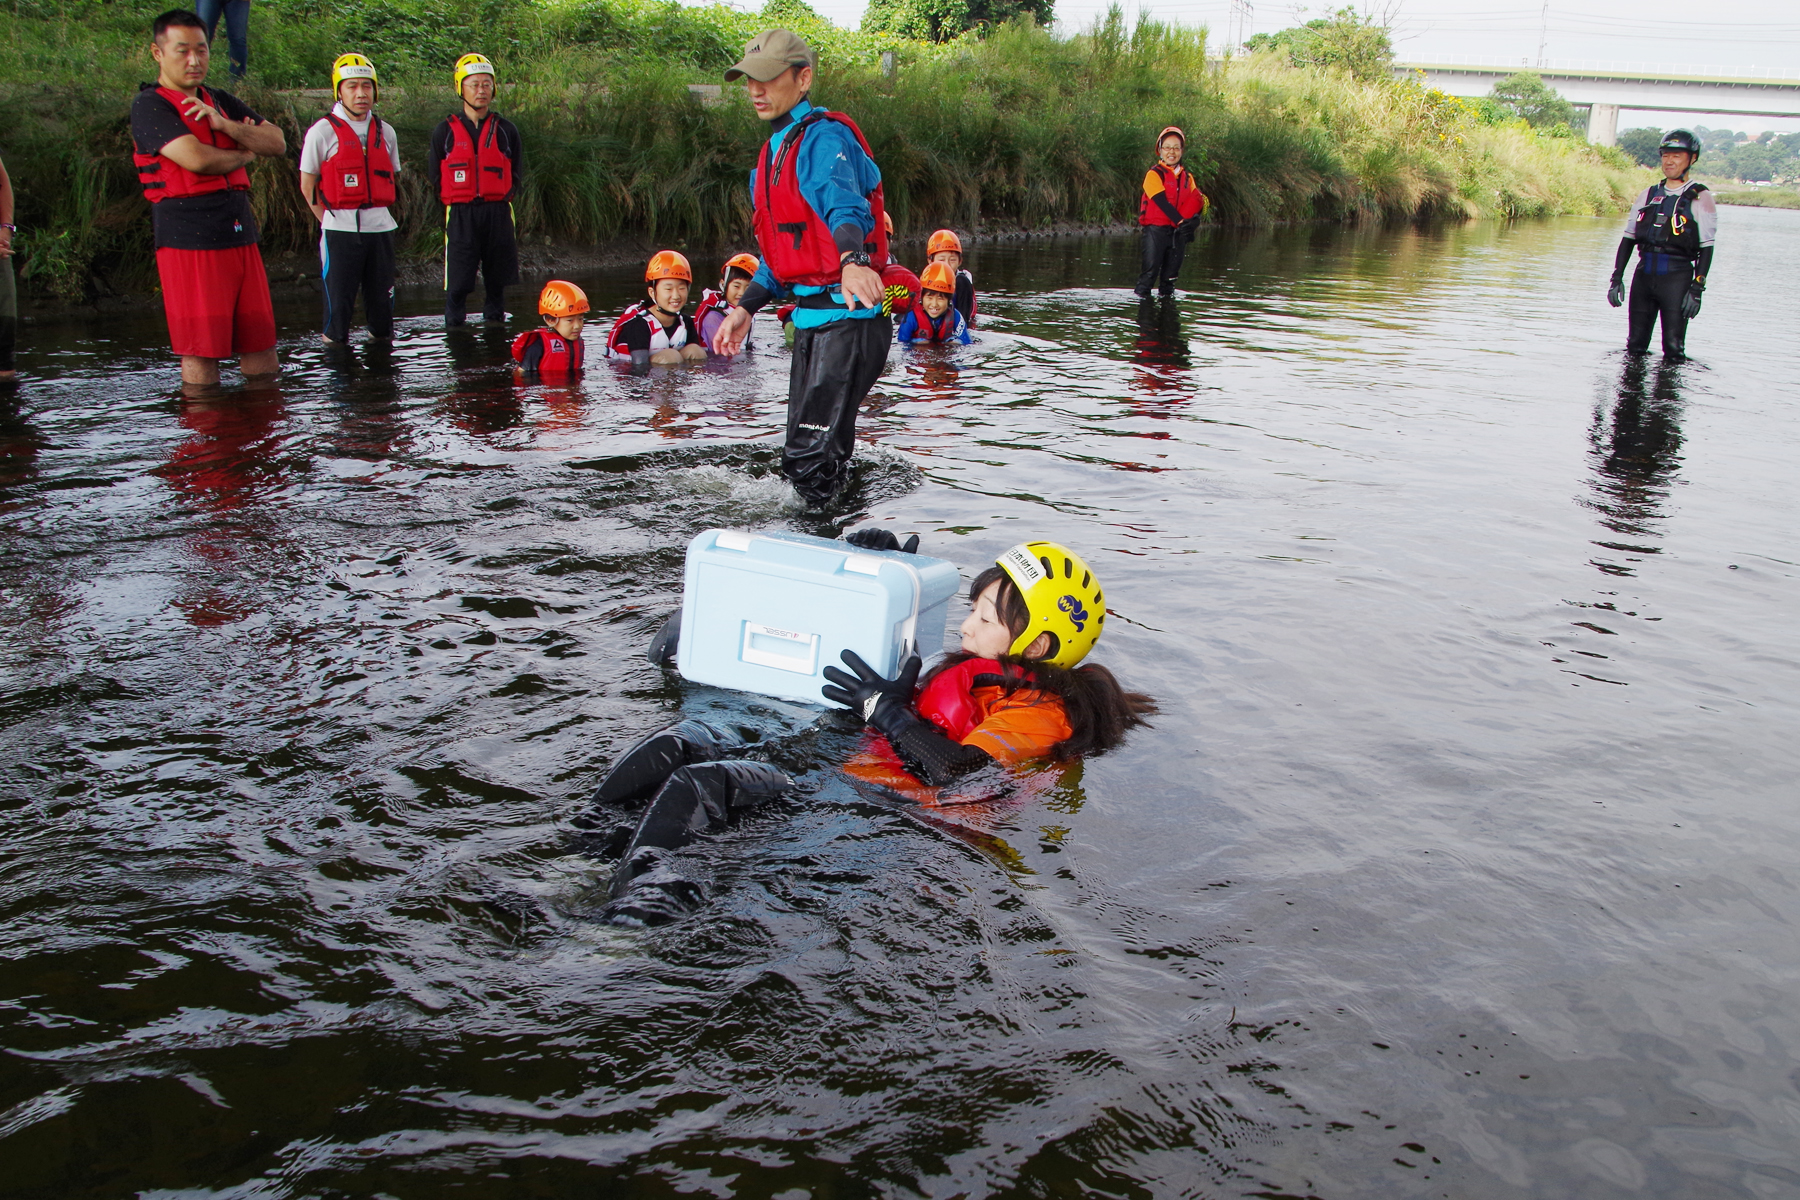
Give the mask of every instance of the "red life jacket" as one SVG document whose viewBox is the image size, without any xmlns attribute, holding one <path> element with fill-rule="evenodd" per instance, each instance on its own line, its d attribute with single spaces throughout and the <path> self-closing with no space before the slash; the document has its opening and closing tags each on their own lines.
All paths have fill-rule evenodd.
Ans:
<svg viewBox="0 0 1800 1200">
<path fill-rule="evenodd" d="M 960 315 L 954 307 L 947 307 L 942 317 L 933 319 L 921 304 L 913 313 L 916 331 L 913 341 L 942 342 L 950 340 L 956 336 L 958 322 Z"/>
<path fill-rule="evenodd" d="M 1199 190 L 1191 173 L 1184 166 L 1177 166 L 1172 170 L 1157 162 L 1151 169 L 1161 174 L 1165 193 L 1171 204 L 1184 219 L 1205 213 L 1207 198 Z M 1171 226 L 1176 225 L 1146 191 L 1140 194 L 1140 225 Z"/>
<path fill-rule="evenodd" d="M 692 317 L 696 328 L 700 328 L 706 315 L 715 310 L 726 310 L 733 306 L 729 305 L 725 299 L 723 293 L 716 289 L 706 287 Z"/>
<path fill-rule="evenodd" d="M 891 315 L 901 315 L 912 310 L 919 296 L 921 286 L 918 277 L 908 269 L 895 262 L 890 262 L 880 271 L 884 288 L 884 309 Z"/>
<path fill-rule="evenodd" d="M 318 182 L 321 197 L 326 209 L 339 210 L 386 207 L 394 203 L 396 195 L 392 155 L 382 139 L 380 118 L 371 112 L 367 147 L 349 123 L 332 114 L 326 115 L 338 139 L 338 150 L 321 165 Z"/>
<path fill-rule="evenodd" d="M 649 313 L 650 305 L 646 300 L 630 306 L 622 313 L 608 332 L 606 342 L 609 356 L 624 360 L 630 359 L 631 351 L 619 341 L 619 334 L 629 322 L 641 316 L 650 326 L 652 336 L 650 349 L 652 354 L 663 348 L 681 349 L 688 344 L 686 329 L 688 321 L 678 314 L 675 326 L 671 330 L 663 327 L 659 319 Z M 657 345 L 658 340 L 664 342 L 662 346 Z M 698 330 L 697 319 L 693 325 Z"/>
<path fill-rule="evenodd" d="M 471 140 L 465 121 L 459 113 L 447 118 L 453 135 L 450 151 L 440 163 L 440 199 L 446 204 L 467 203 L 480 200 L 498 201 L 508 198 L 513 188 L 513 166 L 511 158 L 495 144 L 499 119 L 491 113 L 483 121 L 475 139 Z"/>
<path fill-rule="evenodd" d="M 159 153 L 147 154 L 134 152 L 133 158 L 147 200 L 153 204 L 165 199 L 194 196 L 229 190 L 250 190 L 247 171 L 241 167 L 223 175 L 193 173 Z M 184 106 L 189 98 L 173 89 L 158 85 L 155 90 L 158 96 L 170 104 L 191 133 L 205 144 L 228 150 L 237 150 L 242 148 L 226 134 L 214 130 L 203 120 L 196 120 L 188 115 Z M 197 93 L 200 100 L 210 106 L 214 105 L 212 94 L 201 86 Z"/>
<path fill-rule="evenodd" d="M 757 165 L 757 189 L 753 197 L 755 230 L 764 264 L 782 284 L 822 287 L 837 283 L 841 276 L 840 253 L 830 229 L 802 196 L 795 162 L 798 149 L 809 127 L 820 120 L 833 120 L 849 128 L 865 154 L 874 155 L 858 126 L 844 114 L 815 109 L 782 139 L 771 163 L 770 142 L 764 142 Z M 870 254 L 872 266 L 878 271 L 887 266 L 888 254 L 883 186 L 879 183 L 869 195 L 874 230 L 863 248 Z"/>
<path fill-rule="evenodd" d="M 583 369 L 585 344 L 582 340 L 570 341 L 548 327 L 542 326 L 520 335 L 512 344 L 512 356 L 517 363 L 523 363 L 527 352 L 534 341 L 542 343 L 543 351 L 536 369 L 541 377 L 548 378 L 568 376 Z"/>
<path fill-rule="evenodd" d="M 975 702 L 973 692 L 977 686 L 997 685 L 1008 677 L 1009 669 L 996 660 L 975 658 L 964 661 L 937 674 L 920 691 L 915 702 L 915 711 L 943 731 L 946 736 L 960 743 L 987 716 Z M 976 676 L 994 676 L 983 684 L 977 684 Z M 1020 679 L 1018 668 L 1010 668 L 1010 678 Z"/>
</svg>

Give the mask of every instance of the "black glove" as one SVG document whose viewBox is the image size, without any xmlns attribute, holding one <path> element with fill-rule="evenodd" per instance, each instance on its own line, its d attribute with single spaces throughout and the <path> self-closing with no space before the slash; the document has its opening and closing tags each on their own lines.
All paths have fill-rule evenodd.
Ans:
<svg viewBox="0 0 1800 1200">
<path fill-rule="evenodd" d="M 841 660 L 855 672 L 854 676 L 834 666 L 827 666 L 823 673 L 831 683 L 821 689 L 822 696 L 829 701 L 843 705 L 860 715 L 866 723 L 886 734 L 891 727 L 897 729 L 914 720 L 911 708 L 915 687 L 923 662 L 916 653 L 902 665 L 897 676 L 891 680 L 882 677 L 853 651 L 846 649 L 841 654 Z"/>
<path fill-rule="evenodd" d="M 1699 280 L 1695 280 L 1690 286 L 1684 297 L 1681 310 L 1684 318 L 1690 320 L 1697 316 L 1701 309 L 1701 304 L 1704 286 Z"/>
<path fill-rule="evenodd" d="M 914 533 L 903 544 L 891 530 L 871 525 L 845 536 L 844 541 L 863 549 L 882 551 L 898 551 L 906 553 L 917 553 L 920 537 Z"/>
<path fill-rule="evenodd" d="M 1608 303 L 1615 308 L 1619 307 L 1623 304 L 1625 294 L 1621 275 L 1615 274 L 1612 278 L 1607 294 Z"/>
<path fill-rule="evenodd" d="M 1196 238 L 1199 221 L 1199 216 L 1184 220 L 1178 227 L 1178 231 L 1185 243 L 1190 243 Z"/>
</svg>

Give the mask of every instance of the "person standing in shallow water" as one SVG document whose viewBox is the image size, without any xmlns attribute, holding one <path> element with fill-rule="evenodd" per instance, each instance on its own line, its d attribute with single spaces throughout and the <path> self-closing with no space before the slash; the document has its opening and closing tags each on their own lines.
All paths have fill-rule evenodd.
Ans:
<svg viewBox="0 0 1800 1200">
<path fill-rule="evenodd" d="M 156 257 L 172 348 L 181 359 L 184 388 L 209 388 L 219 384 L 219 360 L 237 356 L 246 380 L 272 377 L 279 369 L 271 296 L 258 246 L 258 227 L 250 205 L 247 166 L 257 157 L 279 157 L 286 152 L 285 134 L 230 94 L 205 88 L 211 53 L 200 18 L 189 10 L 170 10 L 153 21 L 151 53 L 160 73 L 156 84 L 143 84 L 131 105 L 130 126 L 138 179 L 151 206 Z"/>
<path fill-rule="evenodd" d="M 793 296 L 795 327 L 782 472 L 809 506 L 821 507 L 843 487 L 853 449 L 858 408 L 885 367 L 892 327 L 884 307 L 883 269 L 889 253 L 880 172 L 858 127 L 846 116 L 815 107 L 809 100 L 816 58 L 807 43 L 789 31 L 773 28 L 749 42 L 742 60 L 725 73 L 727 83 L 744 77 L 753 109 L 772 129 L 751 176 L 751 194 L 761 262 L 752 282 L 713 338 L 713 353 L 730 356 L 741 350 L 754 314 L 781 291 Z"/>
<path fill-rule="evenodd" d="M 1179 127 L 1169 125 L 1157 136 L 1157 160 L 1145 175 L 1139 200 L 1142 235 L 1142 269 L 1134 290 L 1139 299 L 1149 299 L 1152 287 L 1160 285 L 1161 296 L 1171 297 L 1186 251 L 1209 204 L 1190 171 L 1181 165 L 1185 149 L 1185 135 Z"/>
<path fill-rule="evenodd" d="M 491 111 L 496 85 L 493 64 L 482 54 L 472 53 L 460 57 L 453 71 L 453 87 L 461 101 L 460 111 L 451 114 L 434 130 L 430 143 L 430 172 L 437 181 L 440 202 L 445 205 L 444 287 L 446 328 L 465 325 L 467 296 L 474 290 L 477 271 L 483 278 L 485 323 L 505 325 L 504 288 L 520 281 L 519 262 L 511 200 L 522 173 L 522 143 L 516 125 Z"/>
<path fill-rule="evenodd" d="M 1617 253 L 1607 299 L 1614 308 L 1624 303 L 1623 274 L 1635 245 L 1640 259 L 1630 288 L 1627 353 L 1647 354 L 1652 332 L 1660 316 L 1663 356 L 1675 362 L 1685 358 L 1685 325 L 1698 314 L 1713 256 L 1717 220 L 1714 198 L 1705 185 L 1688 179 L 1690 169 L 1701 153 L 1699 138 L 1684 128 L 1667 132 L 1660 146 L 1663 180 L 1643 190 L 1631 208 Z"/>
</svg>

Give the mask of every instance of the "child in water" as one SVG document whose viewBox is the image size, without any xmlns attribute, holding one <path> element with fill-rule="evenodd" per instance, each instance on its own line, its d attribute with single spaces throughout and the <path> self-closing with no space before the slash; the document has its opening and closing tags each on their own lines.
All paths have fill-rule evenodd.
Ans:
<svg viewBox="0 0 1800 1200">
<path fill-rule="evenodd" d="M 759 261 L 753 254 L 741 253 L 729 258 L 724 267 L 719 288 L 704 290 L 694 316 L 694 323 L 700 334 L 702 344 L 710 350 L 715 334 L 748 286 L 759 267 Z M 746 335 L 745 348 L 749 347 L 749 339 Z"/>
<path fill-rule="evenodd" d="M 540 292 L 539 309 L 542 325 L 519 336 L 511 346 L 516 372 L 521 377 L 535 377 L 547 382 L 569 382 L 578 377 L 582 369 L 585 349 L 582 334 L 590 304 L 583 290 L 569 281 L 552 280 Z"/>
<path fill-rule="evenodd" d="M 962 314 L 952 307 L 955 282 L 948 267 L 941 263 L 934 262 L 927 266 L 920 280 L 921 290 L 919 302 L 901 318 L 896 333 L 896 340 L 902 343 L 929 343 L 950 342 L 971 343 L 972 339 Z"/>
<path fill-rule="evenodd" d="M 915 654 L 892 680 L 882 677 L 850 650 L 840 656 L 849 670 L 827 667 L 824 698 L 849 708 L 873 730 L 864 749 L 845 766 L 853 781 L 929 805 L 941 803 L 938 789 L 983 768 L 1013 768 L 1037 761 L 1068 761 L 1113 748 L 1156 707 L 1148 696 L 1125 691 L 1106 667 L 1080 664 L 1100 638 L 1106 610 L 1100 584 L 1082 558 L 1058 543 L 1038 540 L 1008 549 L 970 585 L 971 612 L 961 627 L 962 649 L 946 657 L 920 682 L 921 661 Z M 666 858 L 699 832 L 722 830 L 731 816 L 749 810 L 793 786 L 793 781 L 771 764 L 740 757 L 749 747 L 735 730 L 689 719 L 644 739 L 617 762 L 592 797 L 594 811 L 575 821 L 587 829 L 606 823 L 608 810 L 649 801 L 635 827 L 616 830 L 623 851 L 605 918 L 615 924 L 659 925 L 694 910 L 704 898 L 698 886 L 677 873 Z M 864 530 L 848 540 L 875 550 L 917 550 L 916 535 L 903 546 L 887 530 Z"/>
<path fill-rule="evenodd" d="M 678 252 L 663 249 L 650 258 L 645 273 L 647 300 L 629 307 L 615 324 L 608 338 L 608 357 L 637 366 L 677 364 L 704 360 L 708 354 L 692 317 L 684 314 L 693 276 L 688 260 Z"/>
<path fill-rule="evenodd" d="M 932 234 L 927 244 L 928 264 L 941 263 L 954 273 L 955 287 L 953 294 L 953 305 L 967 325 L 973 326 L 976 322 L 977 304 L 972 276 L 963 266 L 963 251 L 959 237 L 951 229 L 939 229 Z"/>
</svg>

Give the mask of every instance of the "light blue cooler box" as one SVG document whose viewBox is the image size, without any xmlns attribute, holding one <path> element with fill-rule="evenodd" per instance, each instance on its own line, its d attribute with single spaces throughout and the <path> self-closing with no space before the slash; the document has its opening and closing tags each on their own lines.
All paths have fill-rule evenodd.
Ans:
<svg viewBox="0 0 1800 1200">
<path fill-rule="evenodd" d="M 695 536 L 687 549 L 677 669 L 691 681 L 819 704 L 825 666 L 843 666 L 839 653 L 849 648 L 889 678 L 915 650 L 928 658 L 942 649 L 949 602 L 959 589 L 960 576 L 951 562 L 916 554 L 865 550 L 844 542 L 785 532 L 757 533 L 712 529 Z"/>
</svg>

